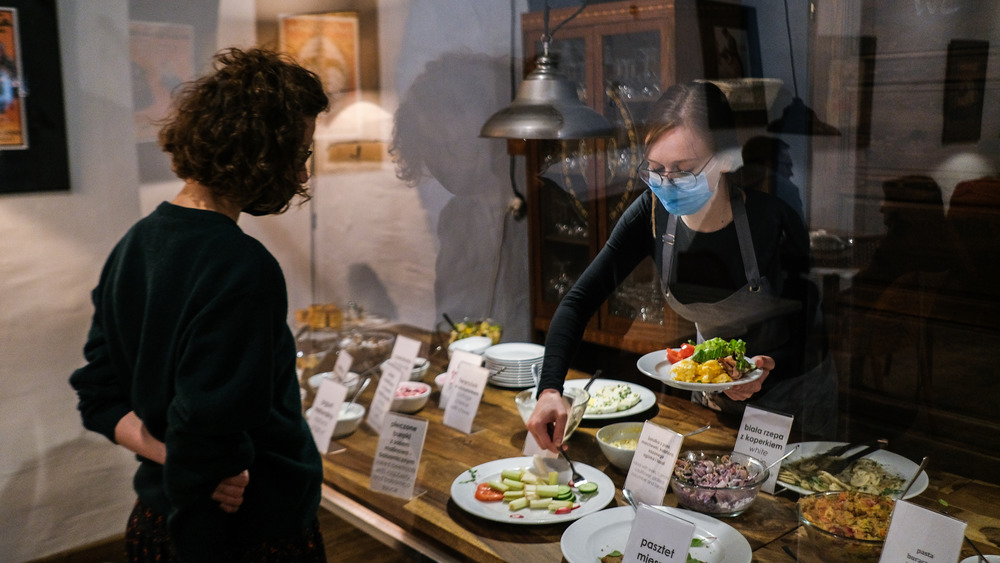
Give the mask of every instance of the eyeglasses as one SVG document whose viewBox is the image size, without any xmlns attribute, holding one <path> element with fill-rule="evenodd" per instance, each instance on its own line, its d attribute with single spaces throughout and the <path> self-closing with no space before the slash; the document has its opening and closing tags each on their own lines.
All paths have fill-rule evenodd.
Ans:
<svg viewBox="0 0 1000 563">
<path fill-rule="evenodd" d="M 665 184 L 664 179 L 674 187 L 686 187 L 697 175 L 701 173 L 714 158 L 713 154 L 697 172 L 687 171 L 682 170 L 659 172 L 650 169 L 650 161 L 644 160 L 640 163 L 636 170 L 638 176 L 648 185 L 655 185 L 660 188 Z"/>
</svg>

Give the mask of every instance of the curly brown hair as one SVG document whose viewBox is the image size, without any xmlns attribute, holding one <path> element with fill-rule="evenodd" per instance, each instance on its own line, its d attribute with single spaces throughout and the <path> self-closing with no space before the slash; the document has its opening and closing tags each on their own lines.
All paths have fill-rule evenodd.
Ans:
<svg viewBox="0 0 1000 563">
<path fill-rule="evenodd" d="M 303 162 L 302 144 L 306 129 L 306 119 L 314 117 L 328 107 L 328 100 L 320 80 L 314 73 L 298 65 L 287 55 L 264 49 L 243 50 L 232 48 L 218 52 L 214 58 L 214 72 L 184 85 L 175 99 L 173 112 L 164 122 L 159 134 L 159 142 L 163 150 L 171 155 L 174 172 L 182 179 L 196 181 L 208 187 L 218 196 L 239 204 L 249 212 L 256 214 L 282 213 L 287 210 L 294 195 L 309 200 L 308 188 L 297 179 Z"/>
</svg>

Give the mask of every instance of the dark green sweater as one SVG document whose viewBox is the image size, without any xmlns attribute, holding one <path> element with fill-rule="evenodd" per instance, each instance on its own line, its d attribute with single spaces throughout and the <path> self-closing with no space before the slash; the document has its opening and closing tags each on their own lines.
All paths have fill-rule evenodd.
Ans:
<svg viewBox="0 0 1000 563">
<path fill-rule="evenodd" d="M 295 367 L 295 344 L 287 323 L 287 298 L 284 278 L 278 263 L 264 247 L 223 214 L 163 204 L 129 230 L 110 255 L 92 296 L 95 312 L 84 352 L 87 364 L 73 373 L 69 381 L 77 392 L 84 425 L 114 441 L 114 426 L 133 409 L 153 436 L 167 443 L 167 460 L 164 466 L 141 458 L 133 483 L 140 500 L 168 517 L 171 534 L 182 559 L 198 561 L 219 561 L 219 550 L 248 541 L 276 539 L 296 534 L 315 520 L 322 479 L 321 459 L 303 415 Z M 221 480 L 249 469 L 250 479 L 240 511 L 230 516 L 209 497 Z"/>
</svg>

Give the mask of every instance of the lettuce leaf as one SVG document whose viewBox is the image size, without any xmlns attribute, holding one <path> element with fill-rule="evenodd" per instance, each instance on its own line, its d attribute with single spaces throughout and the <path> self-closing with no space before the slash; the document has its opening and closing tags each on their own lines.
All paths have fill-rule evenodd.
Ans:
<svg viewBox="0 0 1000 563">
<path fill-rule="evenodd" d="M 745 372 L 752 368 L 751 364 L 745 359 L 746 343 L 740 339 L 726 340 L 716 337 L 696 345 L 694 353 L 691 358 L 695 362 L 702 363 L 709 360 L 732 356 L 741 372 Z"/>
</svg>

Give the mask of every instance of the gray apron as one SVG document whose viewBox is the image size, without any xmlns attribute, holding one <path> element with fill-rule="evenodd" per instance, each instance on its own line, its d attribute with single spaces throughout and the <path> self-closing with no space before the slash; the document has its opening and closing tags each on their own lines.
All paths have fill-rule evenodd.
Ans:
<svg viewBox="0 0 1000 563">
<path fill-rule="evenodd" d="M 751 355 L 756 350 L 771 350 L 787 342 L 790 336 L 788 324 L 778 318 L 801 308 L 801 303 L 780 298 L 770 281 L 760 274 L 744 202 L 739 190 L 731 189 L 730 202 L 747 284 L 731 294 L 715 301 L 682 303 L 673 294 L 671 287 L 678 217 L 670 213 L 663 238 L 661 280 L 666 302 L 677 314 L 695 324 L 698 342 L 705 341 L 705 336 L 729 339 L 740 338 L 746 340 Z M 829 436 L 836 431 L 836 381 L 831 362 L 825 361 L 809 372 L 772 385 L 763 396 L 752 400 L 755 405 L 795 416 L 809 434 Z M 712 409 L 734 414 L 742 414 L 746 401 L 734 401 L 720 393 L 709 393 L 694 391 L 691 399 Z"/>
<path fill-rule="evenodd" d="M 779 298 L 768 279 L 760 275 L 744 203 L 739 191 L 733 190 L 734 195 L 730 199 L 747 284 L 724 298 L 710 302 L 680 303 L 671 290 L 673 274 L 672 262 L 676 253 L 675 242 L 676 238 L 677 216 L 671 214 L 668 218 L 666 229 L 663 237 L 661 282 L 667 302 L 675 313 L 696 324 L 699 342 L 703 340 L 703 335 L 728 339 L 747 337 L 752 327 L 755 333 L 753 343 L 748 342 L 753 349 L 766 350 L 781 346 L 789 337 L 787 327 L 775 322 L 775 318 L 798 309 L 801 305 L 796 302 Z"/>
</svg>

